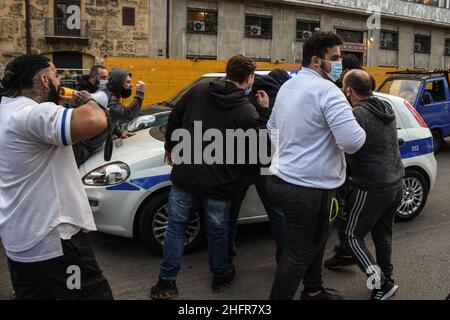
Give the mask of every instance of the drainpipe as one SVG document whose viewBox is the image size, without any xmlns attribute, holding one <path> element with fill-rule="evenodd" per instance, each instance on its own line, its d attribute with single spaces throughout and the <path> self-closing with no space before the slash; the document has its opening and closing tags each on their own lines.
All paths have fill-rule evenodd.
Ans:
<svg viewBox="0 0 450 320">
<path fill-rule="evenodd" d="M 25 20 L 26 40 L 26 52 L 27 54 L 31 54 L 31 45 L 32 41 L 31 32 L 30 11 L 30 2 L 29 0 L 25 0 Z"/>
<path fill-rule="evenodd" d="M 169 58 L 170 56 L 170 51 L 169 53 L 170 47 L 170 7 L 170 0 L 166 0 L 167 5 L 166 14 L 166 58 Z"/>
</svg>

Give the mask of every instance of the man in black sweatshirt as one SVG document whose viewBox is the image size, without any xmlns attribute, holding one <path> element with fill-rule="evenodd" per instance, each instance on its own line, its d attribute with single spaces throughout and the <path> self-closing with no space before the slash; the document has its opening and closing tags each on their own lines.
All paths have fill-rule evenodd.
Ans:
<svg viewBox="0 0 450 320">
<path fill-rule="evenodd" d="M 343 82 L 343 91 L 353 107 L 353 112 L 357 121 L 366 133 L 366 141 L 362 148 L 354 154 L 348 156 L 351 179 L 355 188 L 347 195 L 346 205 L 349 215 L 345 232 L 345 244 L 352 252 L 360 268 L 369 278 L 367 285 L 372 291 L 371 299 L 380 300 L 386 300 L 393 296 L 398 288 L 392 279 L 393 267 L 391 260 L 392 250 L 392 236 L 395 212 L 402 201 L 404 169 L 400 155 L 398 144 L 397 128 L 394 111 L 390 105 L 372 95 L 372 80 L 369 74 L 362 70 L 354 70 L 345 75 Z M 370 231 L 376 250 L 376 261 L 365 245 L 364 238 Z"/>
<path fill-rule="evenodd" d="M 231 164 L 227 161 L 230 150 L 216 150 L 214 161 L 210 162 L 204 156 L 216 141 L 206 141 L 206 133 L 214 131 L 224 137 L 227 129 L 238 130 L 258 129 L 258 114 L 245 92 L 252 87 L 254 79 L 255 63 L 249 58 L 239 55 L 228 60 L 226 80 L 217 80 L 210 83 L 202 83 L 195 86 L 180 99 L 170 114 L 166 134 L 166 161 L 173 166 L 171 175 L 172 187 L 169 195 L 168 214 L 168 225 L 163 244 L 163 252 L 158 283 L 151 290 L 151 299 L 168 299 L 178 296 L 176 277 L 180 267 L 185 245 L 185 235 L 187 227 L 195 216 L 195 212 L 203 213 L 208 244 L 210 269 L 213 274 L 212 292 L 221 292 L 234 280 L 234 270 L 228 261 L 228 242 L 230 198 L 246 166 L 242 164 Z M 260 93 L 259 100 L 268 107 L 268 96 Z M 199 142 L 195 138 L 199 134 L 204 138 Z M 190 147 L 180 149 L 184 144 Z M 178 144 L 179 135 L 183 140 Z M 243 150 L 233 150 L 239 153 Z"/>
</svg>

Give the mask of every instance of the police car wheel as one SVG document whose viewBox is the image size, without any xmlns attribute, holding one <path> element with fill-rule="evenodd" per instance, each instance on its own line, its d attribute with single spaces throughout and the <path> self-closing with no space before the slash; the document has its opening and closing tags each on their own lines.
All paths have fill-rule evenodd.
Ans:
<svg viewBox="0 0 450 320">
<path fill-rule="evenodd" d="M 154 251 L 162 252 L 162 246 L 168 222 L 168 192 L 163 192 L 150 197 L 146 203 L 142 208 L 139 224 L 139 228 L 140 236 L 146 246 Z M 196 216 L 189 226 L 186 232 L 186 238 L 187 240 L 185 250 L 186 252 L 196 247 L 201 242 L 203 237 L 201 228 L 202 224 L 199 216 L 196 212 Z"/>
<path fill-rule="evenodd" d="M 401 203 L 397 210 L 396 215 L 396 221 L 409 221 L 413 219 L 419 215 L 423 208 L 426 202 L 429 190 L 429 186 L 427 181 L 423 174 L 417 170 L 414 169 L 406 170 L 404 182 L 403 198 Z"/>
<path fill-rule="evenodd" d="M 438 153 L 442 145 L 443 140 L 442 136 L 439 131 L 435 130 L 432 130 L 433 144 L 433 149 L 434 153 Z"/>
</svg>

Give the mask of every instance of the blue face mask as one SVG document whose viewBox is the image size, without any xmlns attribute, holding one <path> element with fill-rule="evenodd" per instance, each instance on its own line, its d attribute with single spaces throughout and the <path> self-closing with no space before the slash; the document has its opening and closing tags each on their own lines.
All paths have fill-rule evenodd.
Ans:
<svg viewBox="0 0 450 320">
<path fill-rule="evenodd" d="M 106 89 L 108 81 L 108 80 L 101 79 L 99 82 L 98 86 L 98 90 L 101 90 Z"/>
<path fill-rule="evenodd" d="M 322 69 L 332 81 L 335 82 L 340 79 L 341 76 L 343 71 L 342 62 L 343 61 L 330 61 L 322 59 L 323 60 L 329 62 L 331 65 L 331 69 L 330 73 L 325 72 L 326 71 Z"/>
</svg>

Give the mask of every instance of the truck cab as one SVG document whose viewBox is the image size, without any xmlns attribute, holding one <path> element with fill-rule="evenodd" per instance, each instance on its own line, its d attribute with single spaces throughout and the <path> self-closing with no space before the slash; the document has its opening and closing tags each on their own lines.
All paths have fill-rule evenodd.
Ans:
<svg viewBox="0 0 450 320">
<path fill-rule="evenodd" d="M 443 138 L 450 136 L 450 92 L 448 71 L 401 71 L 397 72 L 388 72 L 389 77 L 381 84 L 377 91 L 388 94 L 399 96 L 405 99 L 415 108 L 425 121 L 432 132 L 433 138 L 433 148 L 436 153 L 438 151 L 443 142 Z"/>
</svg>

